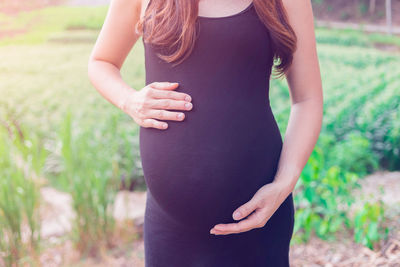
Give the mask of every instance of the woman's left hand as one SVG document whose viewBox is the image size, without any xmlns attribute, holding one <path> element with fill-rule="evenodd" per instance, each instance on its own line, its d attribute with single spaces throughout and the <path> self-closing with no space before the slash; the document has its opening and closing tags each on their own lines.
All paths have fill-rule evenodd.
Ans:
<svg viewBox="0 0 400 267">
<path fill-rule="evenodd" d="M 289 194 L 291 192 L 285 193 L 288 191 L 279 184 L 274 182 L 262 186 L 252 198 L 252 199 L 235 210 L 233 214 L 233 219 L 240 220 L 248 216 L 247 218 L 237 223 L 221 224 L 215 225 L 210 231 L 211 234 L 220 235 L 224 235 L 249 231 L 255 228 L 260 228 L 264 227 L 266 223 L 283 202 Z"/>
</svg>

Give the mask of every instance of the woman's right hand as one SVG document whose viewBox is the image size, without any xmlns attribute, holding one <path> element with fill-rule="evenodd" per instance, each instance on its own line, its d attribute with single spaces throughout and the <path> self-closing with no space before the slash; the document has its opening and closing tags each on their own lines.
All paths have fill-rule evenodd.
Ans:
<svg viewBox="0 0 400 267">
<path fill-rule="evenodd" d="M 190 95 L 185 93 L 172 91 L 178 87 L 179 83 L 159 82 L 154 82 L 149 84 L 138 91 L 133 91 L 128 95 L 122 108 L 122 110 L 133 118 L 136 123 L 143 127 L 147 128 L 151 127 L 159 129 L 167 129 L 168 124 L 158 120 L 169 120 L 180 121 L 184 120 L 185 116 L 184 112 L 176 112 L 168 111 L 165 109 L 180 110 L 191 110 L 193 106 Z"/>
</svg>

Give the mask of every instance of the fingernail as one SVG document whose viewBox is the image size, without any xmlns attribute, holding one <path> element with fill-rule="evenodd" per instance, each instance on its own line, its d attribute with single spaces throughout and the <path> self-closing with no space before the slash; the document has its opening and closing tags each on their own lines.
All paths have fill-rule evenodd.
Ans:
<svg viewBox="0 0 400 267">
<path fill-rule="evenodd" d="M 215 232 L 212 228 L 210 231 L 210 234 L 215 234 Z"/>
<path fill-rule="evenodd" d="M 188 96 L 186 96 L 185 99 L 186 101 L 190 101 L 192 99 Z"/>
<path fill-rule="evenodd" d="M 179 113 L 178 116 L 179 119 L 183 118 L 183 114 L 181 113 Z"/>
<path fill-rule="evenodd" d="M 190 108 L 192 107 L 192 104 L 190 103 L 185 103 L 185 107 L 189 109 Z"/>
<path fill-rule="evenodd" d="M 241 214 L 239 211 L 235 211 L 237 212 L 234 212 L 233 217 L 236 221 L 237 220 L 240 218 Z"/>
</svg>

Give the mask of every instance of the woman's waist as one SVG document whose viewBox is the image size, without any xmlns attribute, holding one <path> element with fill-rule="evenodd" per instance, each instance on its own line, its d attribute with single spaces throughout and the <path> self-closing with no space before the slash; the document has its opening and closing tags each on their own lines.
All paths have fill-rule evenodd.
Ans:
<svg viewBox="0 0 400 267">
<path fill-rule="evenodd" d="M 250 118 L 232 118 L 228 121 L 220 120 L 213 118 L 206 120 L 198 120 L 189 115 L 184 121 L 168 121 L 169 126 L 167 130 L 162 130 L 154 128 L 148 128 L 140 127 L 140 146 L 143 153 L 150 153 L 159 151 L 163 153 L 187 155 L 196 155 L 203 154 L 203 156 L 220 154 L 222 156 L 239 151 L 250 153 L 254 151 L 272 151 L 282 145 L 282 138 L 275 119 L 257 119 L 253 120 Z"/>
</svg>

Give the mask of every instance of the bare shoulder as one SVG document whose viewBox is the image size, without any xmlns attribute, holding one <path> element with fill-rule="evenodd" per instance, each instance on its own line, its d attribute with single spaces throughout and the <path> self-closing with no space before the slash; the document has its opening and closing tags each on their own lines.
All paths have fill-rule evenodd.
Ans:
<svg viewBox="0 0 400 267">
<path fill-rule="evenodd" d="M 297 47 L 294 55 L 292 64 L 286 76 L 292 93 L 293 101 L 298 102 L 305 100 L 312 96 L 321 94 L 321 80 L 317 52 L 314 24 L 314 18 L 312 9 L 311 0 L 282 0 L 284 6 L 288 17 L 289 22 L 295 33 L 297 38 Z"/>
<path fill-rule="evenodd" d="M 315 40 L 314 19 L 312 7 L 311 0 L 282 0 L 284 6 L 288 17 L 289 22 L 295 33 L 297 37 L 297 50 L 303 54 L 312 53 L 316 45 Z"/>
<path fill-rule="evenodd" d="M 116 21 L 123 21 L 127 24 L 131 25 L 136 23 L 139 19 L 141 14 L 142 3 L 147 0 L 111 0 L 109 6 L 108 13 L 106 18 L 106 22 L 111 20 L 111 21 L 115 22 Z"/>
<path fill-rule="evenodd" d="M 306 23 L 313 19 L 311 0 L 282 0 L 282 2 L 284 6 L 290 21 L 295 22 L 299 22 L 305 19 L 307 20 Z M 292 25 L 293 28 L 297 25 Z"/>
<path fill-rule="evenodd" d="M 110 3 L 110 9 L 119 10 L 121 15 L 125 14 L 129 14 L 131 16 L 136 16 L 140 15 L 140 11 L 142 6 L 142 3 L 149 0 L 111 0 Z"/>
<path fill-rule="evenodd" d="M 120 68 L 129 52 L 140 36 L 138 32 L 134 30 L 138 21 L 139 21 L 143 4 L 150 0 L 111 0 L 106 17 L 91 55 L 91 58 L 98 59 L 109 62 Z"/>
<path fill-rule="evenodd" d="M 141 4 L 140 14 L 140 18 L 143 18 L 144 14 L 145 11 L 150 1 L 151 0 L 140 0 Z"/>
</svg>

